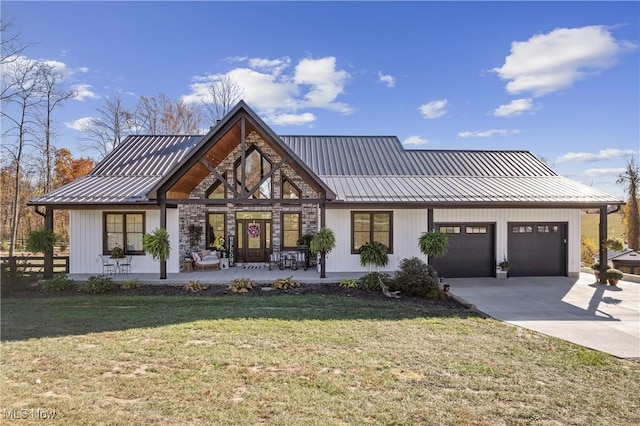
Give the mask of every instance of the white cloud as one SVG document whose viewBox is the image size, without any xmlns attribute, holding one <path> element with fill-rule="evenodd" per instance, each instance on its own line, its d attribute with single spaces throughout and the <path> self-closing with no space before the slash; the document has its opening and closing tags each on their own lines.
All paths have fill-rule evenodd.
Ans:
<svg viewBox="0 0 640 426">
<path fill-rule="evenodd" d="M 526 41 L 520 42 L 516 41 L 511 44 L 511 52 L 501 67 L 492 69 L 501 79 L 509 81 L 506 86 L 507 91 L 514 94 L 527 92 L 539 96 L 558 91 L 571 86 L 574 82 L 583 78 L 589 74 L 598 72 L 614 66 L 618 56 L 621 52 L 637 47 L 629 43 L 616 41 L 605 26 L 587 26 L 579 28 L 559 28 L 548 33 L 535 35 Z"/>
<path fill-rule="evenodd" d="M 412 135 L 405 139 L 403 142 L 404 145 L 425 145 L 429 143 L 429 140 L 416 135 Z"/>
<path fill-rule="evenodd" d="M 385 74 L 381 74 L 383 73 L 379 71 L 378 72 L 379 81 L 386 84 L 388 88 L 392 88 L 395 87 L 395 79 L 393 76 Z"/>
<path fill-rule="evenodd" d="M 583 172 L 583 176 L 588 178 L 611 177 L 616 177 L 625 172 L 625 168 L 603 168 L 601 169 L 587 169 Z"/>
<path fill-rule="evenodd" d="M 496 116 L 505 117 L 522 115 L 525 112 L 533 110 L 534 108 L 531 98 L 526 99 L 518 99 L 514 100 L 508 104 L 502 105 L 495 109 L 493 115 Z"/>
<path fill-rule="evenodd" d="M 88 99 L 97 99 L 101 97 L 91 90 L 93 86 L 88 84 L 76 84 L 71 86 L 71 89 L 77 94 L 73 99 L 81 101 Z"/>
<path fill-rule="evenodd" d="M 496 135 L 502 136 L 506 136 L 511 134 L 515 134 L 519 133 L 519 130 L 492 129 L 491 130 L 481 131 L 466 131 L 458 133 L 458 136 L 463 137 L 461 138 L 478 137 L 487 138 Z"/>
<path fill-rule="evenodd" d="M 81 73 L 86 73 L 90 71 L 91 70 L 87 67 L 80 67 L 76 70 Z"/>
<path fill-rule="evenodd" d="M 569 163 L 578 163 L 593 162 L 603 160 L 609 160 L 623 158 L 630 155 L 634 155 L 640 152 L 635 150 L 605 149 L 607 150 L 602 150 L 597 153 L 590 153 L 582 152 L 580 153 L 570 152 L 563 155 L 556 160 L 556 164 Z"/>
<path fill-rule="evenodd" d="M 276 116 L 270 120 L 273 124 L 280 125 L 302 125 L 314 122 L 316 120 L 316 116 L 311 113 L 307 112 L 300 114 L 281 114 Z"/>
<path fill-rule="evenodd" d="M 67 128 L 79 131 L 83 131 L 91 122 L 94 118 L 92 117 L 82 117 L 72 122 L 68 122 L 64 123 L 66 128 Z"/>
<path fill-rule="evenodd" d="M 433 119 L 438 118 L 443 116 L 447 113 L 446 108 L 448 102 L 446 99 L 440 100 L 432 101 L 419 107 L 419 109 L 424 119 Z"/>
<path fill-rule="evenodd" d="M 336 111 L 343 114 L 349 114 L 354 110 L 347 103 L 337 102 L 337 98 L 344 93 L 344 88 L 350 76 L 346 71 L 337 69 L 335 56 L 316 59 L 308 58 L 300 60 L 293 68 L 290 58 L 286 57 L 277 59 L 236 57 L 227 59 L 234 62 L 244 62 L 244 66 L 234 68 L 226 73 L 193 77 L 193 83 L 190 87 L 191 93 L 182 96 L 183 102 L 191 103 L 210 102 L 209 85 L 226 77 L 236 83 L 243 91 L 243 99 L 265 117 L 266 121 L 273 124 L 290 125 L 308 124 L 316 120 L 317 116 L 302 110 L 314 108 Z"/>
</svg>

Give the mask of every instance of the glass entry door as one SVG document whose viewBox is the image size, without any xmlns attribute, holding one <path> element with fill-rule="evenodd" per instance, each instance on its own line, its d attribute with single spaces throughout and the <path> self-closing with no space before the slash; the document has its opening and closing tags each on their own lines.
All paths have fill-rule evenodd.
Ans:
<svg viewBox="0 0 640 426">
<path fill-rule="evenodd" d="M 243 212 L 237 214 L 236 221 L 237 242 L 236 253 L 236 261 L 245 263 L 252 262 L 263 262 L 268 261 L 271 247 L 272 230 L 271 213 L 262 212 L 256 213 Z M 251 218 L 247 218 L 247 216 L 255 216 Z M 266 218 L 267 214 L 270 218 Z"/>
</svg>

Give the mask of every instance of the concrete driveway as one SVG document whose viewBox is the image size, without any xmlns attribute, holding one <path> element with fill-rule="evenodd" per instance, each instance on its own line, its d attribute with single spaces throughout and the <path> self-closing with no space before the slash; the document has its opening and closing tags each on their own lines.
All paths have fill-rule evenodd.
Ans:
<svg viewBox="0 0 640 426">
<path fill-rule="evenodd" d="M 451 293 L 476 306 L 479 310 L 496 319 L 611 354 L 617 357 L 640 359 L 640 283 L 620 281 L 616 287 L 596 283 L 593 275 L 582 273 L 578 278 L 562 277 L 521 277 L 505 279 L 481 278 L 447 279 Z"/>
</svg>

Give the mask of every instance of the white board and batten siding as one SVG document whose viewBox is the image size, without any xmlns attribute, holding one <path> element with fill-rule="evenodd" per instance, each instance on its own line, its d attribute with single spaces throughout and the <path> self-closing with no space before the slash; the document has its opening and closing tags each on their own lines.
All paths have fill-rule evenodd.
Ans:
<svg viewBox="0 0 640 426">
<path fill-rule="evenodd" d="M 70 242 L 69 246 L 70 254 L 70 274 L 102 274 L 102 265 L 99 257 L 103 249 L 103 210 L 70 210 Z M 167 209 L 167 229 L 169 233 L 171 246 L 171 253 L 167 263 L 167 273 L 173 273 L 179 272 L 179 257 L 178 240 L 179 231 L 177 209 Z M 132 260 L 132 273 L 159 273 L 160 269 L 159 261 L 153 259 L 147 255 L 133 255 Z M 160 210 L 145 210 L 145 232 L 150 232 L 160 226 Z M 118 213 L 126 210 L 117 209 Z"/>
<path fill-rule="evenodd" d="M 580 269 L 580 209 L 434 209 L 434 223 L 486 223 L 495 224 L 496 241 L 495 245 L 496 249 L 495 258 L 501 261 L 508 250 L 507 244 L 509 230 L 508 224 L 512 222 L 559 222 L 568 224 L 568 262 L 567 269 L 569 276 L 577 276 Z M 401 259 L 416 256 L 426 261 L 426 257 L 420 253 L 417 242 L 421 233 L 427 231 L 427 209 L 393 209 L 393 235 L 394 253 L 390 255 L 389 264 L 384 271 L 396 271 Z M 327 257 L 327 272 L 337 272 L 368 271 L 368 267 L 361 267 L 359 255 L 351 253 L 351 209 L 326 209 L 326 225 L 333 230 L 336 236 L 336 247 Z M 373 211 L 388 211 L 385 209 L 376 209 Z M 353 209 L 359 211 L 367 211 L 364 209 Z"/>
</svg>

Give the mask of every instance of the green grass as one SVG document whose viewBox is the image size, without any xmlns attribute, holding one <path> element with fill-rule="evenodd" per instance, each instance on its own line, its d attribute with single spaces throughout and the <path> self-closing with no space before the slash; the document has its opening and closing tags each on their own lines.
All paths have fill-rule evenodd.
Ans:
<svg viewBox="0 0 640 426">
<path fill-rule="evenodd" d="M 3 417 L 9 408 L 55 410 L 57 424 L 270 425 L 420 424 L 425 425 L 608 424 L 625 425 L 640 424 L 640 365 L 478 316 L 468 311 L 393 300 L 377 301 L 335 296 L 213 297 L 78 296 L 31 299 L 2 299 L 0 398 Z"/>
<path fill-rule="evenodd" d="M 583 212 L 581 215 L 581 232 L 582 238 L 591 240 L 595 242 L 599 241 L 599 222 L 600 220 L 599 213 L 590 213 L 588 214 Z M 619 238 L 624 240 L 623 236 L 625 231 L 622 222 L 622 213 L 616 213 L 608 215 L 607 224 L 608 234 L 609 238 Z"/>
</svg>

